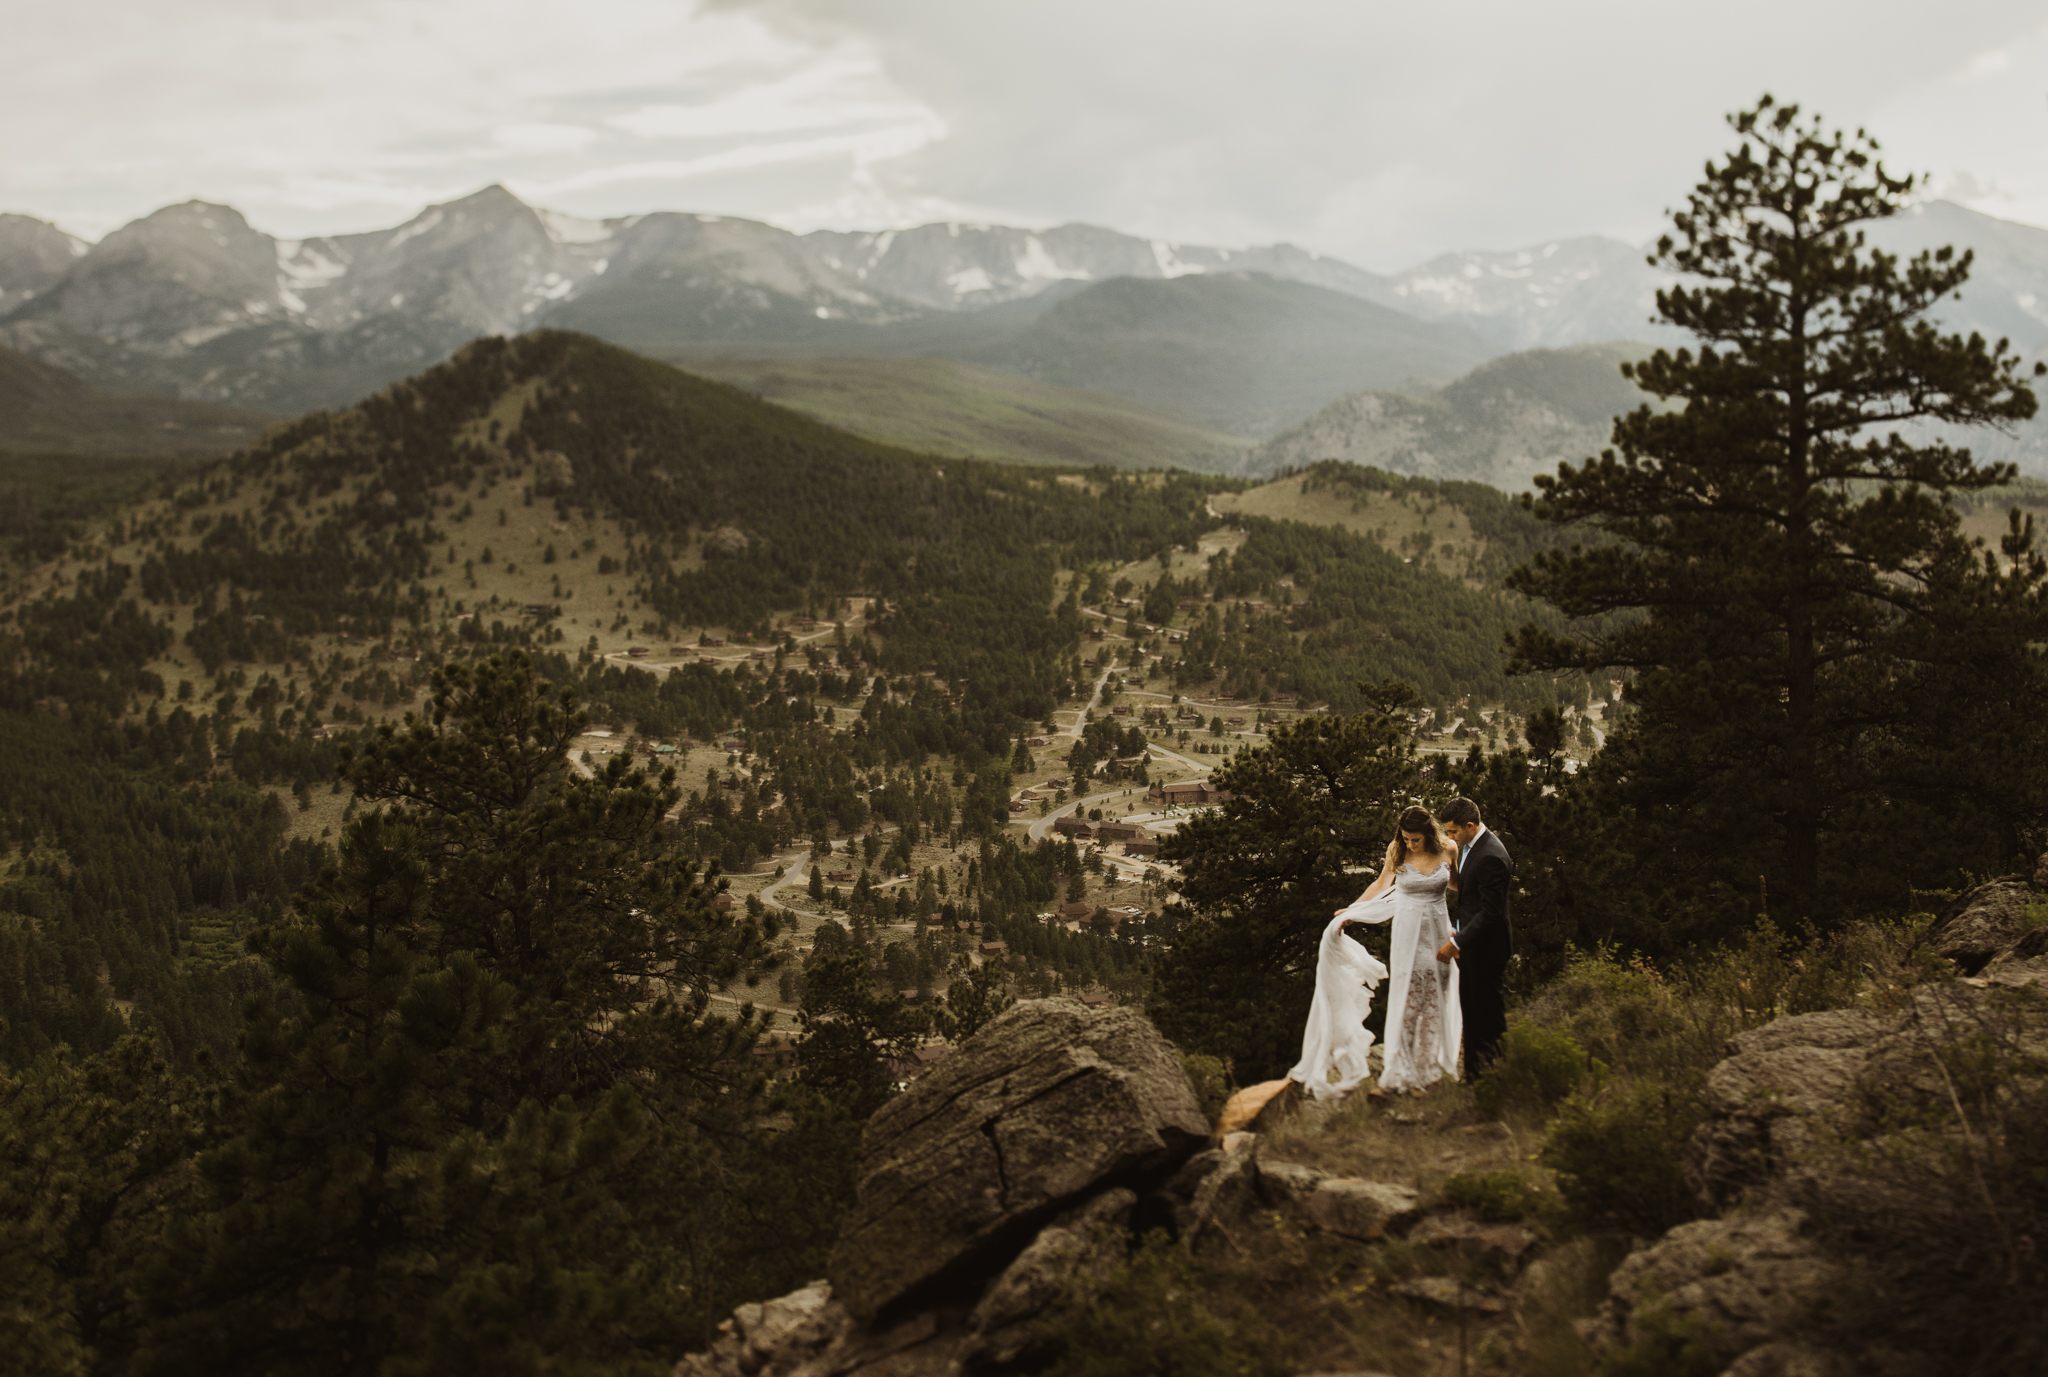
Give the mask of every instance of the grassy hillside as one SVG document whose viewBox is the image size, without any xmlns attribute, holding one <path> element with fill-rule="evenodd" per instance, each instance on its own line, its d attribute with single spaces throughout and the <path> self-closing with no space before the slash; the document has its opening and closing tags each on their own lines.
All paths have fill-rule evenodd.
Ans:
<svg viewBox="0 0 2048 1377">
<path fill-rule="evenodd" d="M 743 359 L 697 358 L 682 365 L 689 371 L 731 384 L 855 434 L 922 453 L 1080 466 L 1221 468 L 1244 447 L 1245 441 L 1178 421 L 1121 398 L 1039 382 L 987 368 L 936 358 L 814 359 Z"/>
<path fill-rule="evenodd" d="M 1243 491 L 1216 494 L 1211 507 L 1225 514 L 1340 528 L 1362 536 L 1414 565 L 1477 586 L 1496 587 L 1509 570 L 1557 540 L 1557 533 L 1524 511 L 1511 496 L 1485 483 L 1412 477 L 1339 461 L 1325 461 L 1308 469 Z"/>
<path fill-rule="evenodd" d="M 239 408 L 165 397 L 124 395 L 96 389 L 74 375 L 17 351 L 0 348 L 0 452 L 179 457 L 218 457 L 250 444 L 275 417 Z"/>
<path fill-rule="evenodd" d="M 1529 351 L 1490 360 L 1436 392 L 1367 390 L 1337 400 L 1304 422 L 1245 453 L 1239 472 L 1265 474 L 1334 459 L 1422 477 L 1484 482 L 1511 491 L 1524 490 L 1535 473 L 1552 470 L 1560 460 L 1577 462 L 1607 445 L 1613 416 L 1650 400 L 1618 373 L 1620 363 L 1647 355 L 1650 346 L 1616 343 Z"/>
</svg>

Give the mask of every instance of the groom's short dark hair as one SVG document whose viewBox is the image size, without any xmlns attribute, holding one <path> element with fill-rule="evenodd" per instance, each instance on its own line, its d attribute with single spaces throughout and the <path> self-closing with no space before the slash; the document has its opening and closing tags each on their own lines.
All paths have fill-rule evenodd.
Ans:
<svg viewBox="0 0 2048 1377">
<path fill-rule="evenodd" d="M 1481 814 L 1477 804 L 1468 798 L 1460 796 L 1449 802 L 1439 813 L 1439 820 L 1444 823 L 1463 826 L 1478 825 L 1482 822 Z"/>
</svg>

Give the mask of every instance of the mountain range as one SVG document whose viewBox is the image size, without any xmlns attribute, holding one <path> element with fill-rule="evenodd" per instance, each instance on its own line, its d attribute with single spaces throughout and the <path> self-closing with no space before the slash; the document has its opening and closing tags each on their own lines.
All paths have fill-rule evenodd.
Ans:
<svg viewBox="0 0 2048 1377">
<path fill-rule="evenodd" d="M 470 338 L 550 326 L 579 330 L 662 359 L 717 371 L 741 360 L 760 375 L 769 360 L 937 359 L 1093 396 L 1076 409 L 1118 404 L 1148 418 L 1146 451 L 1186 465 L 1261 470 L 1300 455 L 1422 453 L 1475 474 L 1489 468 L 1476 433 L 1412 441 L 1442 418 L 1420 401 L 1500 355 L 1623 340 L 1670 343 L 1677 335 L 1651 322 L 1660 277 L 1636 246 L 1591 236 L 1503 252 L 1455 252 L 1388 276 L 1286 244 L 1236 250 L 1166 242 L 1078 224 L 1041 231 L 953 222 L 897 231 L 792 233 L 756 220 L 669 211 L 596 222 L 529 206 L 493 186 L 383 231 L 282 241 L 255 229 L 233 208 L 194 201 L 161 209 L 90 244 L 28 216 L 0 215 L 0 342 L 110 392 L 176 397 L 276 413 L 341 406 L 445 357 Z M 1934 201 L 1877 227 L 1874 240 L 1892 252 L 1951 242 L 1977 250 L 1976 273 L 1963 299 L 1943 307 L 1946 324 L 2007 338 L 2028 354 L 2048 350 L 2048 232 Z M 1980 454 L 2048 473 L 2048 424 L 1975 441 Z M 1504 455 L 1546 427 L 1529 412 L 1487 443 Z M 1524 383 L 1576 373 L 1555 360 L 1519 371 Z M 1574 414 L 1572 397 L 1540 400 L 1557 418 Z M 878 398 L 877 411 L 903 413 L 906 403 Z"/>
</svg>

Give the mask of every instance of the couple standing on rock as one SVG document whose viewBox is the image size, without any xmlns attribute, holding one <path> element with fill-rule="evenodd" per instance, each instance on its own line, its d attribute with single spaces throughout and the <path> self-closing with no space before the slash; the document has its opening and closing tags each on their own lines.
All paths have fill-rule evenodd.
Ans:
<svg viewBox="0 0 2048 1377">
<path fill-rule="evenodd" d="M 1375 1093 L 1421 1092 L 1447 1074 L 1456 1079 L 1462 1037 L 1467 1078 L 1482 1076 L 1499 1055 L 1506 1028 L 1503 982 L 1512 947 L 1509 898 L 1514 863 L 1499 838 L 1486 828 L 1475 802 L 1460 796 L 1433 818 L 1425 808 L 1411 807 L 1401 815 L 1381 872 L 1358 900 L 1335 914 L 1321 940 L 1314 998 L 1305 1032 L 1302 1061 L 1288 1074 L 1320 1099 L 1345 1094 L 1370 1077 L 1366 1055 L 1374 1036 L 1363 1027 L 1371 1004 L 1371 987 L 1390 976 L 1383 1064 Z M 1391 923 L 1390 971 L 1343 931 L 1350 924 Z M 1453 889 L 1460 893 L 1458 923 L 1450 921 L 1447 895 Z"/>
</svg>

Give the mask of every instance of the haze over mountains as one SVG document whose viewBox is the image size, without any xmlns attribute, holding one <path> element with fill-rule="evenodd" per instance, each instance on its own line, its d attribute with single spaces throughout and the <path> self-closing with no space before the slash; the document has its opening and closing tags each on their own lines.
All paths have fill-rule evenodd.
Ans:
<svg viewBox="0 0 2048 1377">
<path fill-rule="evenodd" d="M 1533 468 L 1585 452 L 1580 419 L 1590 355 L 1515 368 L 1517 404 L 1467 408 L 1460 439 L 1443 429 L 1460 393 L 1432 409 L 1418 400 L 1506 353 L 1621 341 L 1676 342 L 1676 334 L 1650 323 L 1659 279 L 1637 247 L 1591 236 L 1514 251 L 1450 253 L 1389 277 L 1285 244 L 1238 250 L 1172 243 L 1079 224 L 1044 231 L 949 223 L 900 231 L 791 233 L 760 222 L 708 214 L 658 213 L 594 222 L 531 207 L 493 186 L 382 231 L 299 241 L 266 236 L 230 207 L 194 202 L 164 208 L 90 245 L 28 216 L 0 215 L 0 343 L 67 370 L 97 388 L 226 404 L 279 414 L 343 405 L 442 358 L 471 338 L 556 325 L 684 364 L 721 360 L 940 359 L 982 370 L 947 375 L 949 385 L 998 373 L 1093 396 L 1005 398 L 1004 406 L 1157 417 L 1134 456 L 1188 444 L 1181 463 L 1254 472 L 1319 458 L 1413 455 L 1411 462 L 1520 487 L 1524 449 L 1570 444 Z M 2048 350 L 2048 233 L 1937 201 L 1880 227 L 1880 245 L 1897 252 L 1950 242 L 1979 252 L 1967 297 L 1944 308 L 1946 324 L 2009 338 L 2028 354 Z M 1975 439 L 1979 453 L 2048 472 L 2048 426 Z M 1474 396 L 1506 384 L 1491 374 L 1464 389 Z"/>
</svg>

